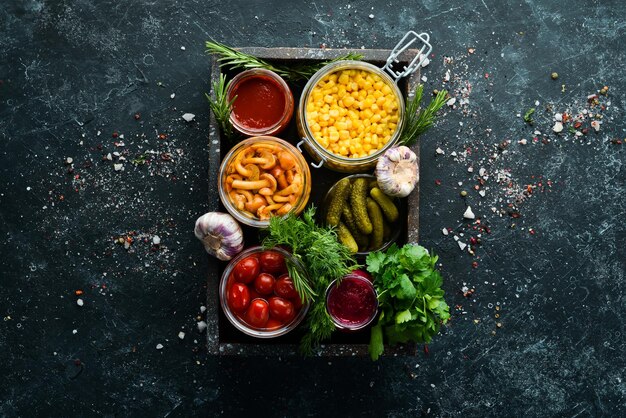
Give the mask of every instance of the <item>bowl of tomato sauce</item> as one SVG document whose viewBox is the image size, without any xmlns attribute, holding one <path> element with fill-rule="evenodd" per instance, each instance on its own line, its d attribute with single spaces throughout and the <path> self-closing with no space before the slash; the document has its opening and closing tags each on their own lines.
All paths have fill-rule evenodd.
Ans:
<svg viewBox="0 0 626 418">
<path fill-rule="evenodd" d="M 241 133 L 248 136 L 271 135 L 279 133 L 287 127 L 294 113 L 294 100 L 293 95 L 288 85 L 278 74 L 266 69 L 257 68 L 244 71 L 234 77 L 227 91 L 228 100 L 233 102 L 230 120 L 234 128 Z"/>
<path fill-rule="evenodd" d="M 259 338 L 274 338 L 285 334 L 293 330 L 302 322 L 309 308 L 309 303 L 303 303 L 297 291 L 287 268 L 288 261 L 304 278 L 307 274 L 302 264 L 287 251 L 279 247 L 264 249 L 258 245 L 243 251 L 230 261 L 221 277 L 220 288 L 220 303 L 226 317 L 235 328 L 248 335 Z"/>
</svg>

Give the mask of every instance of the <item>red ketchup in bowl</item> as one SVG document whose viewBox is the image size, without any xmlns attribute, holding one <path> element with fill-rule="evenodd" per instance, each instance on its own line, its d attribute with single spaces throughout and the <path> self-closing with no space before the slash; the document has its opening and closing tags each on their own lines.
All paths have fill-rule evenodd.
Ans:
<svg viewBox="0 0 626 418">
<path fill-rule="evenodd" d="M 235 99 L 232 106 L 231 121 L 235 129 L 247 136 L 271 135 L 282 131 L 288 124 L 292 117 L 294 105 L 293 96 L 288 86 L 282 78 L 273 72 L 262 69 L 254 69 L 242 72 L 233 79 L 228 91 L 228 100 Z"/>
<path fill-rule="evenodd" d="M 376 316 L 378 311 L 378 304 L 376 292 L 371 282 L 360 274 L 351 273 L 344 277 L 337 286 L 337 281 L 333 281 L 328 288 L 326 296 L 326 307 L 329 314 L 335 325 L 338 329 L 352 331 L 362 329 L 371 323 Z"/>
</svg>

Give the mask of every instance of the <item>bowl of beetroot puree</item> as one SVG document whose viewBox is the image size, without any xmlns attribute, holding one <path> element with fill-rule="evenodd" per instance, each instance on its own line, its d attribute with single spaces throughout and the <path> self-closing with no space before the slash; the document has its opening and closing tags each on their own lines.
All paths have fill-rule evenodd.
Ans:
<svg viewBox="0 0 626 418">
<path fill-rule="evenodd" d="M 367 277 L 367 273 L 358 271 L 348 274 L 339 281 L 335 280 L 329 286 L 326 293 L 326 308 L 336 327 L 341 330 L 350 331 L 354 331 L 359 330 L 369 325 L 374 319 L 378 312 L 378 306 L 377 293 L 371 282 Z"/>
</svg>

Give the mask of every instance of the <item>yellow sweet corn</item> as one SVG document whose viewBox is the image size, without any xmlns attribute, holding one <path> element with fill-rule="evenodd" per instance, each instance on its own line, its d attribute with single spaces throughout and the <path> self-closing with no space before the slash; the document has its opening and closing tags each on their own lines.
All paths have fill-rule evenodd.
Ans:
<svg viewBox="0 0 626 418">
<path fill-rule="evenodd" d="M 373 154 L 384 146 L 391 138 L 396 131 L 399 114 L 398 102 L 390 86 L 378 75 L 365 70 L 352 69 L 339 71 L 325 76 L 311 91 L 306 107 L 308 124 L 317 142 L 323 147 L 331 152 L 352 158 L 358 158 Z"/>
</svg>

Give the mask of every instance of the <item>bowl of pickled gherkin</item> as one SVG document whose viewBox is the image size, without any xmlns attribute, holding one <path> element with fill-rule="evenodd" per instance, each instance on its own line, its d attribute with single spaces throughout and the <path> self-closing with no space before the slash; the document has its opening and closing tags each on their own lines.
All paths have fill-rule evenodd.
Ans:
<svg viewBox="0 0 626 418">
<path fill-rule="evenodd" d="M 322 203 L 320 213 L 323 223 L 335 227 L 339 241 L 349 248 L 357 257 L 364 257 L 372 251 L 385 250 L 399 238 L 401 230 L 401 208 L 399 200 L 385 195 L 378 186 L 374 175 L 366 174 L 355 174 L 343 178 L 335 183 L 328 191 Z"/>
</svg>

